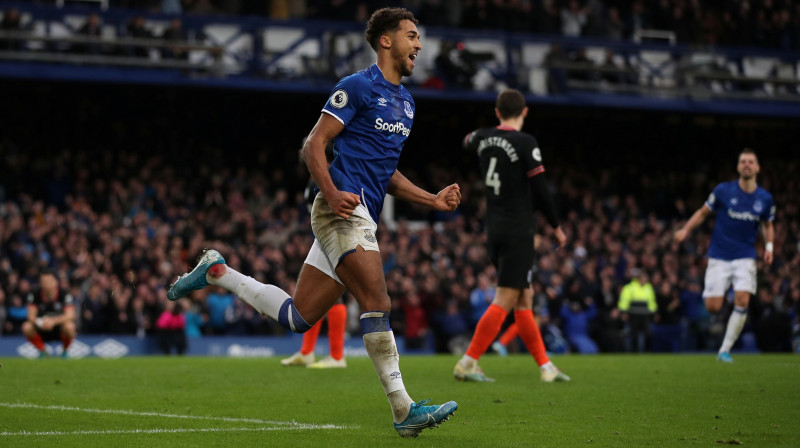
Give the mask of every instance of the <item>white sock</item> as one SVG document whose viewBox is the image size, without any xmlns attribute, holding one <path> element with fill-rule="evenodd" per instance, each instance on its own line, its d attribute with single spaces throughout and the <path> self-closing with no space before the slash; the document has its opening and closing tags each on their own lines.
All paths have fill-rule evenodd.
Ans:
<svg viewBox="0 0 800 448">
<path fill-rule="evenodd" d="M 263 284 L 251 277 L 244 275 L 225 265 L 226 272 L 221 277 L 217 278 L 207 275 L 207 280 L 210 284 L 220 286 L 233 293 L 254 308 L 261 314 L 271 317 L 277 321 L 279 316 L 279 310 L 283 304 L 290 295 L 274 285 Z"/>
<path fill-rule="evenodd" d="M 466 354 L 464 354 L 460 360 L 459 362 L 463 368 L 470 368 L 474 366 L 477 362 L 477 360 Z"/>
<path fill-rule="evenodd" d="M 741 333 L 747 317 L 747 308 L 743 307 L 735 306 L 733 311 L 729 317 L 723 342 L 718 353 L 729 352 Z"/>
<path fill-rule="evenodd" d="M 410 410 L 410 405 L 414 402 L 406 391 L 399 368 L 399 357 L 393 332 L 389 331 L 370 332 L 362 335 L 366 350 L 380 380 L 391 407 L 394 423 L 400 423 L 406 418 Z M 362 320 L 366 315 L 372 313 L 363 313 Z"/>
<path fill-rule="evenodd" d="M 548 362 L 540 366 L 540 371 L 548 371 L 555 370 L 557 369 L 555 365 L 551 362 L 553 361 L 548 361 Z"/>
</svg>

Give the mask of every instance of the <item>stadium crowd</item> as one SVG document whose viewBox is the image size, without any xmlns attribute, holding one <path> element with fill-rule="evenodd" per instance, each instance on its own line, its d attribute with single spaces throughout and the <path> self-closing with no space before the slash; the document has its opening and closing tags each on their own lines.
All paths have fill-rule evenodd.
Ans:
<svg viewBox="0 0 800 448">
<path fill-rule="evenodd" d="M 307 209 L 301 194 L 308 176 L 299 162 L 291 170 L 270 168 L 267 159 L 253 165 L 233 166 L 220 154 L 179 170 L 161 154 L 144 156 L 132 151 L 94 153 L 66 149 L 50 158 L 35 158 L 5 142 L 3 149 L 8 161 L 0 186 L 0 324 L 5 335 L 18 334 L 25 315 L 25 300 L 43 269 L 56 273 L 62 287 L 75 296 L 80 333 L 155 334 L 157 320 L 167 306 L 166 288 L 178 275 L 191 269 L 203 248 L 214 247 L 224 254 L 231 267 L 290 291 L 312 241 Z M 556 251 L 547 235 L 539 240 L 535 278 L 536 308 L 550 351 L 594 352 L 579 340 L 581 335 L 594 341 L 599 351 L 632 351 L 636 345 L 627 338 L 625 313 L 617 308 L 619 293 L 635 268 L 646 271 L 658 296 L 648 350 L 713 350 L 725 327 L 705 312 L 701 294 L 710 223 L 681 245 L 672 242 L 672 232 L 720 181 L 730 177 L 730 171 L 689 173 L 673 171 L 630 177 L 623 169 L 586 170 L 556 166 L 548 167 L 570 244 Z M 466 199 L 456 214 L 416 223 L 399 217 L 392 229 L 381 223 L 379 234 L 389 292 L 393 300 L 392 327 L 419 347 L 444 351 L 463 349 L 476 323 L 475 309 L 491 301 L 494 273 L 484 247 L 482 181 L 462 171 L 428 167 L 431 190 L 457 179 Z M 759 260 L 759 286 L 748 323 L 760 351 L 791 351 L 792 328 L 796 342 L 800 333 L 800 268 L 797 163 L 764 170 L 758 180 L 774 195 L 777 205 L 775 264 L 766 271 Z M 209 334 L 282 334 L 284 330 L 224 291 L 207 288 L 180 302 L 186 315 L 186 332 L 191 338 Z M 348 330 L 357 335 L 357 310 L 352 309 Z"/>
<path fill-rule="evenodd" d="M 110 8 L 126 8 L 156 13 L 177 14 L 206 14 L 257 15 L 282 20 L 297 18 L 365 22 L 371 12 L 383 6 L 402 6 L 413 11 L 424 25 L 483 30 L 502 30 L 578 37 L 583 36 L 616 40 L 630 40 L 641 30 L 671 31 L 679 43 L 706 46 L 722 45 L 762 47 L 788 50 L 800 48 L 800 4 L 791 0 L 722 0 L 701 2 L 697 0 L 636 0 L 632 2 L 613 0 L 483 0 L 448 1 L 432 0 L 379 1 L 345 0 L 311 0 L 301 1 L 273 0 L 266 2 L 207 0 L 109 0 Z M 4 30 L 20 29 L 19 16 L 7 11 L 2 24 Z M 137 36 L 133 19 L 125 35 L 151 38 L 146 29 Z"/>
<path fill-rule="evenodd" d="M 180 7 L 175 8 L 176 0 L 159 2 L 129 0 L 128 4 L 147 6 L 164 11 L 177 12 L 230 13 L 235 14 L 264 13 L 277 20 L 295 17 L 342 20 L 364 22 L 372 10 L 385 6 L 403 6 L 413 11 L 425 26 L 441 26 L 485 30 L 503 29 L 512 31 L 573 36 L 588 36 L 613 39 L 630 39 L 638 30 L 647 29 L 673 31 L 679 43 L 706 45 L 737 45 L 789 49 L 800 49 L 800 5 L 790 0 L 764 0 L 760 1 L 728 0 L 705 2 L 694 0 L 637 0 L 630 2 L 610 0 L 478 0 L 449 2 L 437 0 L 416 0 L 372 2 L 349 0 L 292 2 L 284 0 L 272 0 L 266 10 L 260 11 L 245 2 L 198 0 L 182 0 Z"/>
</svg>

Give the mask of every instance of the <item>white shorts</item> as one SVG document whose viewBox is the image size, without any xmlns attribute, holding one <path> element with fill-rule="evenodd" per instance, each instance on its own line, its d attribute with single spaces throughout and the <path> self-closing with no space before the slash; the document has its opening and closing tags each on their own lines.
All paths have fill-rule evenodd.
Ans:
<svg viewBox="0 0 800 448">
<path fill-rule="evenodd" d="M 335 269 L 341 259 L 346 255 L 355 251 L 358 246 L 368 251 L 380 251 L 375 234 L 377 227 L 363 202 L 354 211 L 349 219 L 344 219 L 334 214 L 322 194 L 318 193 L 312 206 L 311 223 L 315 238 L 313 245 L 306 258 L 305 263 L 315 267 L 341 284 L 342 282 L 335 273 Z"/>
<path fill-rule="evenodd" d="M 710 258 L 707 267 L 705 277 L 705 284 L 703 294 L 703 298 L 714 297 L 723 297 L 729 288 L 732 286 L 734 291 L 745 291 L 755 295 L 756 289 L 756 264 L 755 259 L 751 258 L 738 259 L 730 261 Z"/>
</svg>

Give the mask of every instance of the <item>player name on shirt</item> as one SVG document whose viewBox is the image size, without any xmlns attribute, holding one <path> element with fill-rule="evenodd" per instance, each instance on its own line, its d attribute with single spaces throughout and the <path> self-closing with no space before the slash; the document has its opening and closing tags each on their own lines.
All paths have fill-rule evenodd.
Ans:
<svg viewBox="0 0 800 448">
<path fill-rule="evenodd" d="M 504 150 L 508 156 L 511 163 L 513 163 L 519 160 L 516 150 L 510 142 L 504 138 L 495 136 L 491 136 L 480 141 L 478 148 L 478 154 L 480 155 L 482 151 L 488 147 L 498 147 Z"/>
</svg>

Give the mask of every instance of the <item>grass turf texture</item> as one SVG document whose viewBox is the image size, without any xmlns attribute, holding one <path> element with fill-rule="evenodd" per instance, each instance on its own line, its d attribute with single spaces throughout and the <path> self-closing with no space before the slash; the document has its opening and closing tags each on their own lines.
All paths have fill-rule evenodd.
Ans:
<svg viewBox="0 0 800 448">
<path fill-rule="evenodd" d="M 425 430 L 417 440 L 400 439 L 392 427 L 389 407 L 368 358 L 350 358 L 346 369 L 320 370 L 282 367 L 277 359 L 257 359 L 150 357 L 113 360 L 91 359 L 76 360 L 7 358 L 0 363 L 0 446 L 84 447 L 269 446 L 336 447 L 487 447 L 654 446 L 667 447 L 740 445 L 753 446 L 800 446 L 800 357 L 793 355 L 737 355 L 733 365 L 722 365 L 711 355 L 638 355 L 566 356 L 553 359 L 573 380 L 568 383 L 541 384 L 534 361 L 528 356 L 484 356 L 480 364 L 497 383 L 458 383 L 451 377 L 456 356 L 401 357 L 404 381 L 414 399 L 433 398 L 435 403 L 456 399 L 460 407 L 454 416 L 439 429 Z"/>
</svg>

